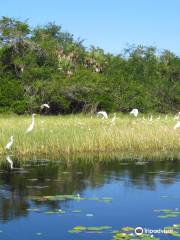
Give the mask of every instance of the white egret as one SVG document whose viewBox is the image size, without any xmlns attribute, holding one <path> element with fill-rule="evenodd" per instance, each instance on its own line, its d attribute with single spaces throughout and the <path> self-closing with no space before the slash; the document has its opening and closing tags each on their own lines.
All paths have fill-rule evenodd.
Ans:
<svg viewBox="0 0 180 240">
<path fill-rule="evenodd" d="M 11 136 L 9 140 L 9 141 L 5 147 L 5 149 L 9 150 L 10 149 L 12 145 L 14 140 L 13 141 L 13 136 Z"/>
<path fill-rule="evenodd" d="M 153 119 L 152 114 L 149 119 L 149 121 L 152 121 Z"/>
<path fill-rule="evenodd" d="M 179 121 L 175 124 L 174 129 L 175 130 L 177 129 L 180 128 L 180 121 Z"/>
<path fill-rule="evenodd" d="M 133 116 L 137 117 L 139 112 L 138 109 L 133 109 L 130 113 L 130 115 L 135 115 Z"/>
<path fill-rule="evenodd" d="M 180 119 L 179 118 L 179 115 L 175 115 L 174 118 L 176 120 Z"/>
<path fill-rule="evenodd" d="M 32 121 L 27 130 L 26 133 L 28 133 L 32 131 L 34 127 L 35 121 L 35 114 L 33 112 L 32 117 Z"/>
<path fill-rule="evenodd" d="M 48 108 L 49 110 L 50 106 L 49 105 L 45 103 L 46 104 L 42 104 L 41 107 L 41 109 Z"/>
<path fill-rule="evenodd" d="M 13 162 L 9 155 L 8 156 L 7 154 L 6 159 L 10 165 L 10 168 L 13 169 Z"/>
<path fill-rule="evenodd" d="M 180 112 L 178 112 L 174 117 L 175 120 L 178 120 L 180 117 Z"/>
<path fill-rule="evenodd" d="M 98 116 L 102 115 L 103 116 L 102 119 L 108 119 L 108 116 L 106 112 L 104 111 L 100 111 L 97 113 L 97 117 Z"/>
</svg>

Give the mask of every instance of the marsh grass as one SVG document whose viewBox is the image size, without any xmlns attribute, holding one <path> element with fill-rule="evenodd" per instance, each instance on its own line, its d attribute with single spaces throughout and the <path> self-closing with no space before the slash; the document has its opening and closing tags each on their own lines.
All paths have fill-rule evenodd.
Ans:
<svg viewBox="0 0 180 240">
<path fill-rule="evenodd" d="M 14 115 L 10 116 L 0 116 L 0 155 L 16 155 L 20 156 L 35 155 L 70 156 L 74 154 L 88 154 L 111 153 L 117 152 L 125 157 L 136 156 L 140 157 L 153 155 L 179 157 L 180 147 L 180 140 L 179 142 L 180 133 L 179 129 L 175 130 L 173 128 L 177 120 L 174 120 L 172 116 L 169 116 L 167 120 L 163 114 L 160 120 L 157 119 L 157 116 L 153 118 L 153 121 L 149 121 L 146 116 L 144 121 L 142 116 L 135 118 L 127 115 L 119 114 L 114 124 L 111 123 L 112 115 L 109 119 L 104 120 L 95 116 L 81 115 L 57 116 L 49 116 L 37 115 L 35 118 L 35 126 L 32 132 L 27 134 L 25 133 L 27 128 L 31 122 L 31 116 L 18 116 Z M 5 145 L 7 144 L 8 140 L 12 134 L 14 137 L 14 143 L 10 151 L 5 150 Z"/>
</svg>

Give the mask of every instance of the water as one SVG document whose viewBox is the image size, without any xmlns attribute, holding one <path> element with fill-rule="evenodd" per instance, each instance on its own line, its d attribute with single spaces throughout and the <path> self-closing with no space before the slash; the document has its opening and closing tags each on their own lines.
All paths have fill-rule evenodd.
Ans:
<svg viewBox="0 0 180 240">
<path fill-rule="evenodd" d="M 150 229 L 161 229 L 166 226 L 170 226 L 180 223 L 180 162 L 176 161 L 161 161 L 140 163 L 136 161 L 113 161 L 106 163 L 99 163 L 95 161 L 92 163 L 85 163 L 85 161 L 70 163 L 54 163 L 40 161 L 42 162 L 30 162 L 21 169 L 10 170 L 10 169 L 0 169 L 0 240 L 34 240 L 38 239 L 49 240 L 76 240 L 74 239 L 83 240 L 108 240 L 113 239 L 113 230 L 119 230 L 123 227 L 129 226 L 134 228 L 138 226 Z M 89 229 L 83 230 L 78 233 L 72 233 L 68 232 L 77 226 L 94 227 L 109 226 L 109 229 Z M 158 235 L 154 234 L 161 239 L 178 239 L 178 237 L 162 234 Z M 170 209 L 178 215 L 167 217 L 167 212 L 158 212 L 164 209 Z M 55 200 L 52 196 L 57 196 Z M 157 216 L 166 216 L 161 218 Z M 126 239 L 135 239 L 132 237 Z"/>
</svg>

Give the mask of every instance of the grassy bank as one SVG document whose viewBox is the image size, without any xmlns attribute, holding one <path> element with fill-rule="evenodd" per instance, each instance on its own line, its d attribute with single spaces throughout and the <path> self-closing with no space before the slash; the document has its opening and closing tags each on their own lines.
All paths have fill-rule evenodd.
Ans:
<svg viewBox="0 0 180 240">
<path fill-rule="evenodd" d="M 180 146 L 180 140 L 179 142 L 180 133 L 180 129 L 174 130 L 173 128 L 177 120 L 173 120 L 173 116 L 168 116 L 167 120 L 163 114 L 160 119 L 154 116 L 151 122 L 146 115 L 144 120 L 142 115 L 136 118 L 126 115 L 119 114 L 113 125 L 111 116 L 107 120 L 94 117 L 80 115 L 62 116 L 35 116 L 35 126 L 31 133 L 26 134 L 26 130 L 31 122 L 31 116 L 0 116 L 0 155 L 17 155 L 21 156 L 36 155 L 70 156 L 72 154 L 94 154 L 102 152 L 119 152 L 123 157 L 137 156 L 141 157 L 146 156 L 150 157 L 154 155 L 165 156 L 175 156 L 179 158 Z M 14 137 L 14 142 L 10 150 L 5 150 L 5 145 L 7 144 L 8 140 L 12 134 Z"/>
</svg>

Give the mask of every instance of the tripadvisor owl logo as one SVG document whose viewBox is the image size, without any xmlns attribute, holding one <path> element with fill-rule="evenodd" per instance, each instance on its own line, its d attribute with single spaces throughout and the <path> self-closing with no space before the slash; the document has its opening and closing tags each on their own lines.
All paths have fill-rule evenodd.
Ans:
<svg viewBox="0 0 180 240">
<path fill-rule="evenodd" d="M 141 227 L 136 227 L 135 229 L 135 233 L 138 237 L 139 236 L 143 234 L 143 228 Z"/>
</svg>

